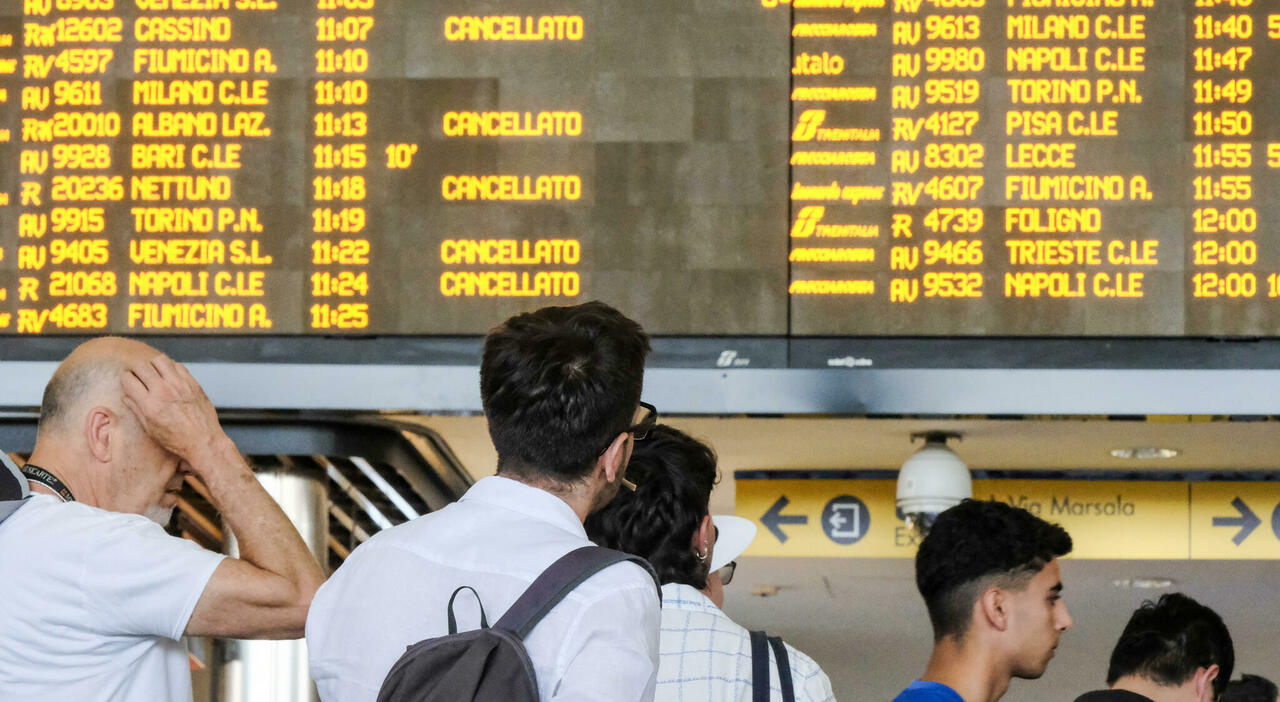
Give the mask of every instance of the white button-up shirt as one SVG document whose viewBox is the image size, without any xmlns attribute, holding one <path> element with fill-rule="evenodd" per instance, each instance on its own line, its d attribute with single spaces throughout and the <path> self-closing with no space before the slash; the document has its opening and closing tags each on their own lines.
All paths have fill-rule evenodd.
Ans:
<svg viewBox="0 0 1280 702">
<path fill-rule="evenodd" d="M 662 587 L 663 597 L 660 660 L 655 702 L 752 702 L 752 655 L 749 631 L 733 621 L 705 595 L 689 585 L 670 583 Z M 813 660 L 788 644 L 787 648 L 796 702 L 835 702 L 829 678 Z M 777 662 L 770 646 L 770 701 L 782 701 Z"/>
<path fill-rule="evenodd" d="M 552 494 L 500 476 L 479 480 L 456 504 L 380 533 L 357 548 L 316 594 L 306 626 L 311 671 L 324 702 L 373 702 L 388 671 L 411 643 L 447 634 L 447 601 L 458 586 L 467 585 L 476 590 L 492 625 L 541 572 L 566 553 L 589 543 L 582 524 L 567 503 Z M 609 567 L 582 583 L 543 619 L 524 640 L 534 667 L 541 699 L 548 701 L 646 702 L 653 699 L 658 654 L 659 602 L 653 579 L 637 565 L 626 561 Z M 474 596 L 465 590 L 454 603 L 460 631 L 479 628 L 479 613 Z"/>
</svg>

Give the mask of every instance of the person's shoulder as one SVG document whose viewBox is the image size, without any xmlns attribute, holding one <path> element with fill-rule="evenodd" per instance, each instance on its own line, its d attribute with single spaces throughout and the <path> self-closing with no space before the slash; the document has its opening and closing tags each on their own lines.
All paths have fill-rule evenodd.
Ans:
<svg viewBox="0 0 1280 702">
<path fill-rule="evenodd" d="M 427 578 L 437 572 L 442 564 L 458 565 L 449 559 L 449 548 L 454 540 L 446 509 L 417 517 L 409 521 L 377 531 L 354 548 L 321 586 L 314 601 L 321 604 L 331 596 L 346 597 L 346 590 L 358 590 L 372 586 L 392 588 L 396 587 L 387 581 L 393 571 L 397 578 L 411 577 L 416 574 Z"/>
<path fill-rule="evenodd" d="M 662 585 L 663 603 L 665 609 L 679 610 L 683 612 L 691 612 L 712 614 L 724 619 L 732 621 L 724 611 L 718 607 L 701 591 L 690 585 L 683 583 L 670 582 Z"/>
<path fill-rule="evenodd" d="M 156 523 L 140 515 L 112 512 L 78 502 L 62 502 L 56 497 L 37 493 L 5 523 L 17 529 L 61 539 L 70 536 L 79 536 L 92 539 L 102 536 L 104 532 L 113 532 L 119 530 L 163 533 L 163 529 Z"/>
<path fill-rule="evenodd" d="M 1142 695 L 1124 690 L 1118 690 L 1104 689 L 1086 693 L 1077 698 L 1074 702 L 1151 702 L 1150 698 Z"/>
<path fill-rule="evenodd" d="M 659 585 L 644 567 L 630 560 L 625 560 L 607 566 L 590 576 L 568 594 L 566 598 L 575 602 L 580 606 L 595 606 L 605 603 L 635 612 L 637 607 L 652 612 L 656 620 L 660 607 Z"/>
<path fill-rule="evenodd" d="M 381 529 L 359 544 L 344 563 L 343 568 L 349 563 L 373 565 L 388 559 L 400 562 L 407 558 L 437 556 L 437 551 L 445 551 L 454 540 L 441 534 L 454 534 L 458 514 L 449 509 L 457 504 L 452 503 L 443 509 L 413 518 L 408 521 Z"/>
<path fill-rule="evenodd" d="M 92 528 L 96 531 L 98 536 L 105 538 L 127 538 L 132 537 L 153 539 L 157 538 L 178 541 L 183 539 L 168 534 L 162 525 L 143 515 L 110 511 L 78 503 L 68 503 L 67 520 L 83 529 Z"/>
<path fill-rule="evenodd" d="M 191 564 L 190 554 L 204 551 L 197 543 L 168 534 L 158 523 L 140 515 L 112 512 L 76 502 L 61 502 L 55 497 L 37 495 L 0 526 L 0 550 L 6 553 L 6 562 L 38 555 L 30 574 L 60 572 L 76 579 L 85 573 L 121 572 L 156 567 L 186 568 Z M 98 582 L 113 582 L 109 577 Z"/>
<path fill-rule="evenodd" d="M 784 642 L 788 655 L 791 669 L 802 677 L 811 677 L 818 674 L 825 674 L 821 667 L 814 659 L 785 641 Z"/>
<path fill-rule="evenodd" d="M 631 560 L 624 560 L 605 567 L 586 581 L 591 587 L 609 590 L 619 590 L 641 589 L 657 593 L 659 588 L 650 572 L 643 566 Z"/>
<path fill-rule="evenodd" d="M 892 702 L 963 702 L 963 698 L 950 687 L 941 683 L 915 680 L 895 698 Z"/>
</svg>

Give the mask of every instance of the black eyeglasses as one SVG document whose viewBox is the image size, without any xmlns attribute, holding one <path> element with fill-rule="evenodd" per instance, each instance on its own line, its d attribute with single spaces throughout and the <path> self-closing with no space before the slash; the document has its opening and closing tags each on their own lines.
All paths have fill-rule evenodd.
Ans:
<svg viewBox="0 0 1280 702">
<path fill-rule="evenodd" d="M 722 585 L 726 585 L 730 583 L 736 569 L 736 561 L 731 561 L 720 568 L 717 572 L 719 573 Z M 714 538 L 714 543 L 718 543 L 719 529 L 715 525 Z"/>
<path fill-rule="evenodd" d="M 632 426 L 628 428 L 627 432 L 632 434 L 635 441 L 644 440 L 657 423 L 659 415 L 655 407 L 648 403 L 641 401 L 637 409 Z M 636 490 L 636 484 L 628 479 L 622 478 L 622 486 L 633 492 Z"/>
<path fill-rule="evenodd" d="M 731 561 L 719 569 L 718 573 L 719 573 L 722 585 L 727 585 L 731 582 L 736 569 L 736 561 Z"/>
<path fill-rule="evenodd" d="M 635 440 L 641 440 L 645 439 L 656 424 L 659 416 L 658 412 L 654 406 L 648 403 L 641 401 L 637 410 L 635 420 L 633 424 L 627 431 L 633 435 Z"/>
</svg>

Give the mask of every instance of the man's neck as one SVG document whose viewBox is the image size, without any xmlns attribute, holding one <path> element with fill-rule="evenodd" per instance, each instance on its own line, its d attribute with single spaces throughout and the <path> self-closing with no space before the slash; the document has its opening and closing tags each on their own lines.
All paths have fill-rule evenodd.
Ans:
<svg viewBox="0 0 1280 702">
<path fill-rule="evenodd" d="M 992 653 L 973 643 L 965 644 L 949 637 L 935 643 L 934 649 L 922 680 L 941 683 L 951 688 L 967 702 L 996 702 L 1008 689 L 1011 678 L 993 658 Z"/>
<path fill-rule="evenodd" d="M 51 452 L 41 450 L 39 446 L 28 459 L 27 464 L 38 466 L 60 480 L 77 501 L 92 506 L 99 506 L 96 494 L 89 482 L 76 471 L 68 466 L 73 465 L 71 461 L 61 459 Z M 28 483 L 34 493 L 50 495 L 61 498 L 57 491 L 43 483 L 28 479 Z"/>
<path fill-rule="evenodd" d="M 575 483 L 570 486 L 555 481 L 545 480 L 539 480 L 512 473 L 499 471 L 497 475 L 543 491 L 551 494 L 565 502 L 575 514 L 580 521 L 584 522 L 592 510 L 593 501 L 584 482 Z"/>
</svg>

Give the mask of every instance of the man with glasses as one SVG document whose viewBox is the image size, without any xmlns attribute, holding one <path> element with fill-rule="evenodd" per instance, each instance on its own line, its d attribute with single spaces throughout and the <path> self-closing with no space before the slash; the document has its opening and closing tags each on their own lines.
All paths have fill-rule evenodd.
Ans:
<svg viewBox="0 0 1280 702">
<path fill-rule="evenodd" d="M 698 702 L 752 699 L 754 687 L 766 685 L 754 677 L 751 633 L 725 614 L 723 586 L 729 583 L 736 567 L 732 560 L 744 551 L 756 533 L 749 520 L 709 515 L 710 496 L 717 479 L 716 455 L 708 446 L 670 426 L 658 424 L 636 448 L 628 471 L 638 488 L 619 493 L 608 506 L 591 515 L 586 521 L 587 534 L 600 545 L 644 557 L 653 565 L 662 583 L 663 600 L 660 660 L 655 696 L 657 702 Z M 835 702 L 829 679 L 815 661 L 793 647 L 783 644 L 796 702 Z M 769 697 L 776 702 L 784 700 L 776 650 L 769 653 Z"/>
<path fill-rule="evenodd" d="M 391 666 L 410 644 L 449 632 L 446 603 L 458 587 L 470 586 L 477 596 L 459 596 L 452 607 L 462 630 L 473 628 L 482 620 L 477 598 L 488 621 L 496 621 L 546 568 L 567 553 L 590 544 L 582 523 L 590 513 L 610 502 L 623 484 L 635 440 L 645 437 L 658 418 L 655 408 L 639 401 L 648 340 L 640 326 L 605 304 L 593 302 L 571 307 L 546 308 L 509 319 L 486 337 L 480 373 L 480 390 L 489 432 L 498 454 L 497 475 L 478 480 L 456 504 L 380 533 L 356 549 L 317 594 L 306 626 L 311 670 L 324 702 L 373 702 Z M 580 584 L 524 638 L 542 700 L 631 702 L 652 699 L 657 666 L 660 607 L 652 578 L 639 566 L 627 561 L 608 567 Z"/>
<path fill-rule="evenodd" d="M 707 585 L 703 592 L 718 607 L 723 607 L 724 599 L 723 588 L 731 583 L 737 567 L 736 558 L 744 552 L 756 535 L 756 527 L 750 520 L 726 515 L 712 515 L 714 537 L 712 554 L 709 558 Z"/>
</svg>

